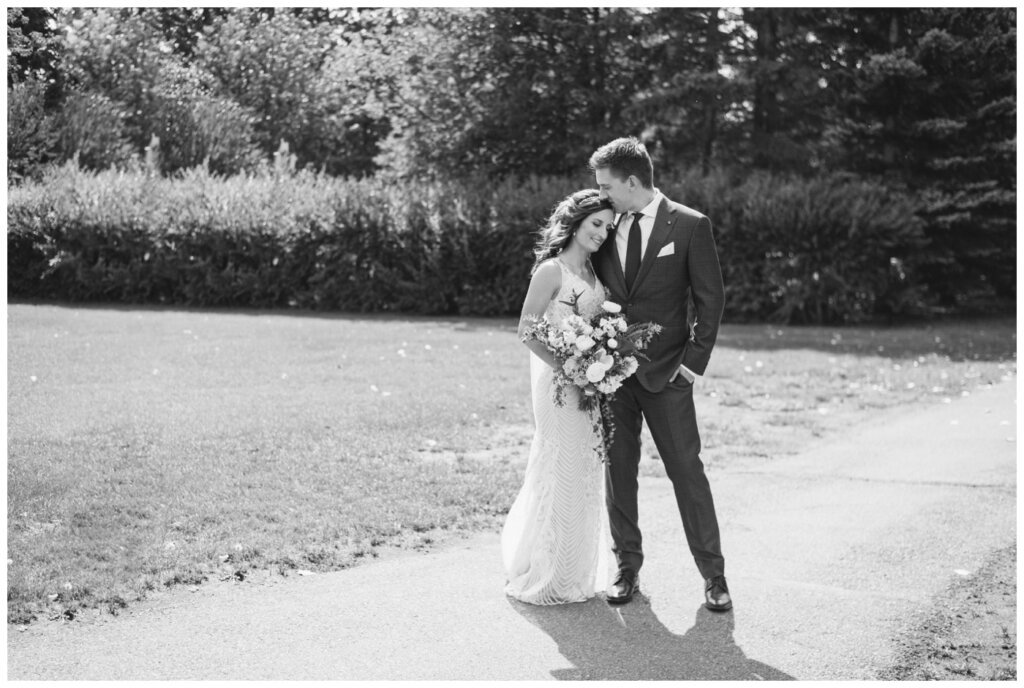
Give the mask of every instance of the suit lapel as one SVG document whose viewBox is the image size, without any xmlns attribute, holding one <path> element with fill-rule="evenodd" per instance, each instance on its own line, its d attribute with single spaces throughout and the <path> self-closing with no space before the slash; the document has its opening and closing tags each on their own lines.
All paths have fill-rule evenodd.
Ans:
<svg viewBox="0 0 1024 688">
<path fill-rule="evenodd" d="M 676 219 L 674 210 L 669 209 L 667 199 L 663 198 L 659 206 L 654 225 L 637 276 L 629 293 L 632 295 L 650 271 L 657 258 L 657 254 L 667 242 L 673 225 Z M 621 266 L 619 272 L 621 273 Z"/>
</svg>

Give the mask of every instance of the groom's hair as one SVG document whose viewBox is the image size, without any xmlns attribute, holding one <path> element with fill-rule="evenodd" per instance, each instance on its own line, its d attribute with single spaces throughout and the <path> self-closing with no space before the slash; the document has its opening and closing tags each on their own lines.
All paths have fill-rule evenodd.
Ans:
<svg viewBox="0 0 1024 688">
<path fill-rule="evenodd" d="M 635 137 L 623 137 L 606 144 L 593 153 L 589 161 L 590 170 L 609 169 L 613 175 L 623 180 L 632 175 L 637 177 L 643 187 L 649 189 L 653 188 L 653 164 L 644 144 Z"/>
</svg>

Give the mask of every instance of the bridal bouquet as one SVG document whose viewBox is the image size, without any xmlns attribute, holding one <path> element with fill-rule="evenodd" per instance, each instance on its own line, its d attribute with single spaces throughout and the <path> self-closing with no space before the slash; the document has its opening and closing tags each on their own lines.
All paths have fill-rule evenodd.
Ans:
<svg viewBox="0 0 1024 688">
<path fill-rule="evenodd" d="M 554 400 L 557 406 L 564 406 L 566 389 L 573 387 L 579 390 L 579 408 L 594 416 L 596 429 L 603 429 L 605 458 L 614 432 L 610 410 L 607 405 L 609 398 L 638 367 L 637 357 L 648 359 L 642 352 L 662 329 L 660 325 L 647 323 L 629 325 L 621 314 L 621 306 L 611 301 L 604 301 L 601 312 L 589 319 L 579 313 L 578 302 L 581 294 L 574 293 L 570 300 L 563 302 L 572 307 L 573 313 L 557 324 L 551 322 L 545 317 L 531 323 L 524 332 L 522 340 L 537 339 L 552 353 L 558 364 L 554 371 Z"/>
</svg>

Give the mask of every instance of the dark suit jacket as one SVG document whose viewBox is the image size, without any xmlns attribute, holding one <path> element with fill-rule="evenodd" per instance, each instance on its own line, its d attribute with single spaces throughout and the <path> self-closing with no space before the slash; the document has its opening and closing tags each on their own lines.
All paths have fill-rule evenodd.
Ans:
<svg viewBox="0 0 1024 688">
<path fill-rule="evenodd" d="M 642 386 L 652 392 L 661 391 L 681 363 L 696 374 L 704 374 L 716 339 L 724 307 L 724 285 L 710 220 L 699 212 L 664 198 L 659 206 L 653 229 L 632 290 L 627 290 L 616 243 L 611 236 L 593 256 L 594 269 L 609 292 L 611 300 L 621 305 L 629 323 L 653 321 L 664 329 L 644 352 L 651 360 L 640 359 L 636 376 Z M 687 320 L 688 295 L 693 297 L 696 317 L 692 329 Z M 620 221 L 618 231 L 629 232 L 630 222 Z M 663 250 L 672 253 L 658 257 Z"/>
</svg>

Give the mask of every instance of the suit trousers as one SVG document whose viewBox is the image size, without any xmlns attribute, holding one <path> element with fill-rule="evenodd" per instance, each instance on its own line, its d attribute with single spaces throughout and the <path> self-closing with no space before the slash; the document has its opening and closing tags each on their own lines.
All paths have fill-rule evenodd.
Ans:
<svg viewBox="0 0 1024 688">
<path fill-rule="evenodd" d="M 659 393 L 648 392 L 633 376 L 626 380 L 609 403 L 616 423 L 606 471 L 606 496 L 614 551 L 620 567 L 639 571 L 643 561 L 642 536 L 638 522 L 638 474 L 642 421 L 646 421 L 668 476 L 672 482 L 687 541 L 700 573 L 704 579 L 724 574 L 724 559 L 722 555 L 719 528 L 710 486 L 699 456 L 701 447 L 693 399 L 693 385 L 679 375 Z"/>
</svg>

